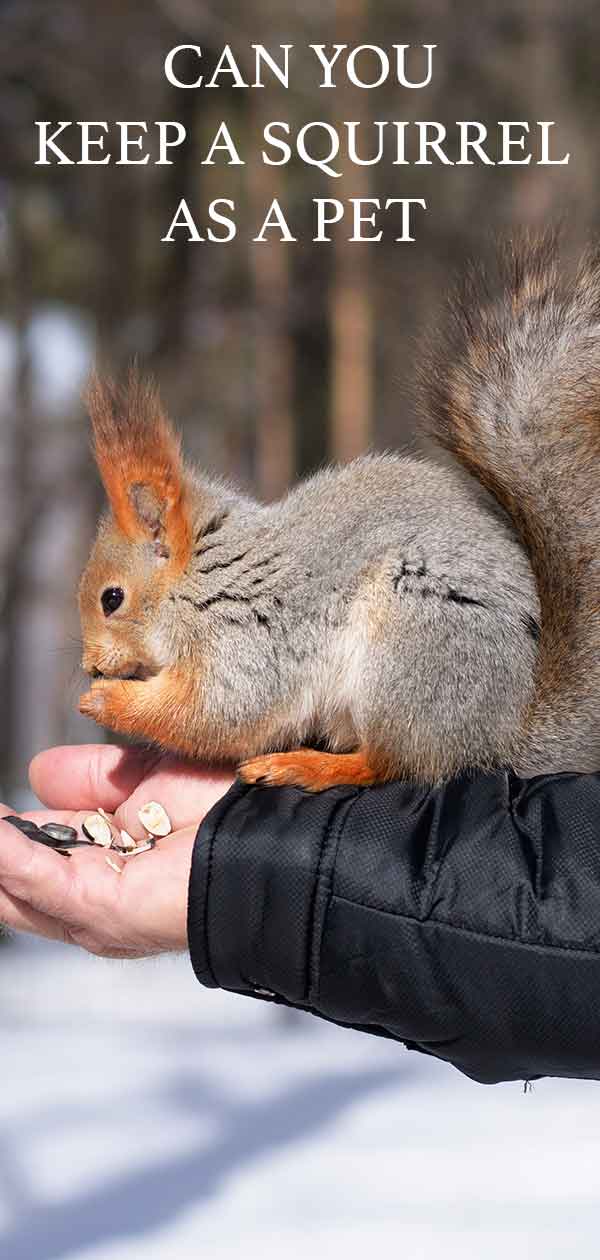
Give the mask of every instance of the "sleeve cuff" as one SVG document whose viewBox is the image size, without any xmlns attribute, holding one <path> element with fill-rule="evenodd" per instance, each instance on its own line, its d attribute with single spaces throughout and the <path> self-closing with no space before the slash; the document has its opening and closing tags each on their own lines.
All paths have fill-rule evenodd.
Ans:
<svg viewBox="0 0 600 1260">
<path fill-rule="evenodd" d="M 317 987 L 320 945 L 337 845 L 348 809 L 356 796 L 356 788 L 341 788 L 313 797 L 297 790 L 249 787 L 237 782 L 207 816 L 198 831 L 193 853 L 188 900 L 188 937 L 192 964 L 198 980 L 205 986 L 280 998 L 294 1005 L 310 1006 Z"/>
</svg>

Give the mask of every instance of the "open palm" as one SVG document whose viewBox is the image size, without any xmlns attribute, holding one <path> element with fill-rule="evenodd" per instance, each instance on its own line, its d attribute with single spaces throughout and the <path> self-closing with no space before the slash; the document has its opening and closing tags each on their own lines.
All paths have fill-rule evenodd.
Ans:
<svg viewBox="0 0 600 1260">
<path fill-rule="evenodd" d="M 160 801 L 170 816 L 174 833 L 158 842 L 154 850 L 127 860 L 120 876 L 105 862 L 106 853 L 97 847 L 76 849 L 69 860 L 27 838 L 0 821 L 0 922 L 11 928 L 77 944 L 95 954 L 114 957 L 137 957 L 186 947 L 187 888 L 194 839 L 201 820 L 234 781 L 231 772 L 207 770 L 168 756 L 102 745 L 54 748 L 36 757 L 29 768 L 32 788 L 47 809 L 26 814 L 37 822 L 61 821 L 79 828 L 85 815 L 101 806 L 137 840 L 145 836 L 137 811 L 150 800 Z M 13 812 L 7 807 L 0 807 L 2 815 Z"/>
</svg>

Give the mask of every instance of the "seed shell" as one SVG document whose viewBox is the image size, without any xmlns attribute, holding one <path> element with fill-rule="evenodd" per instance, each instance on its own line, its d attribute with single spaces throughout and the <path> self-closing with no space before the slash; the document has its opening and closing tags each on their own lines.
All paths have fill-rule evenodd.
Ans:
<svg viewBox="0 0 600 1260">
<path fill-rule="evenodd" d="M 171 822 L 163 806 L 159 802 L 150 801 L 139 811 L 138 816 L 139 820 L 144 828 L 149 832 L 151 836 L 160 837 L 164 837 L 170 834 L 172 830 Z"/>
<path fill-rule="evenodd" d="M 120 875 L 122 874 L 122 868 L 110 857 L 106 855 L 105 860 L 108 866 L 112 868 L 114 871 Z"/>
<path fill-rule="evenodd" d="M 101 846 L 107 848 L 111 847 L 113 837 L 109 822 L 98 813 L 87 816 L 82 825 L 83 832 L 93 843 Z"/>
<path fill-rule="evenodd" d="M 117 846 L 126 853 L 131 853 L 133 848 L 135 850 L 135 841 L 133 836 L 121 828 L 121 843 Z M 117 847 L 116 842 L 115 843 L 115 847 Z"/>
<path fill-rule="evenodd" d="M 66 850 L 73 850 L 82 847 L 90 849 L 94 847 L 94 843 L 85 838 L 79 838 L 74 841 L 70 841 L 66 843 L 49 838 L 47 842 L 44 840 L 43 842 L 55 847 L 57 851 Z M 39 836 L 45 836 L 45 831 L 41 831 Z"/>
<path fill-rule="evenodd" d="M 6 816 L 1 820 L 8 823 L 30 838 L 34 839 L 38 839 L 40 835 L 40 829 L 33 821 L 20 818 L 16 816 Z"/>
<path fill-rule="evenodd" d="M 44 824 L 42 830 L 54 840 L 61 842 L 66 848 L 72 842 L 77 841 L 77 831 L 72 827 L 57 823 L 49 822 Z"/>
<path fill-rule="evenodd" d="M 30 820 L 24 820 L 14 816 L 7 816 L 1 820 L 8 823 L 32 840 L 45 846 L 50 848 L 66 857 L 70 856 L 59 844 L 55 839 L 48 835 Z"/>
<path fill-rule="evenodd" d="M 65 847 L 63 842 L 59 841 L 48 835 L 41 828 L 35 833 L 30 833 L 29 838 L 38 843 L 52 849 L 59 850 Z"/>
<path fill-rule="evenodd" d="M 129 857 L 136 856 L 142 853 L 150 851 L 156 847 L 156 843 L 155 839 L 151 837 L 151 838 L 136 845 L 134 849 L 127 852 L 124 856 Z"/>
</svg>

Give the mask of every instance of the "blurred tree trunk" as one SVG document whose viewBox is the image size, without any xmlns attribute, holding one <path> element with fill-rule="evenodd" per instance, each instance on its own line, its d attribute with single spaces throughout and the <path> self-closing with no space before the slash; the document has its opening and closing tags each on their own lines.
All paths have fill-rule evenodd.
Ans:
<svg viewBox="0 0 600 1260">
<path fill-rule="evenodd" d="M 10 784 L 18 780 L 20 770 L 15 738 L 19 725 L 19 685 L 22 681 L 18 667 L 18 646 L 22 620 L 27 603 L 29 546 L 37 515 L 33 501 L 32 462 L 34 417 L 32 403 L 32 367 L 28 338 L 31 316 L 31 250 L 26 227 L 26 193 L 16 193 L 8 220 L 11 266 L 10 273 L 11 311 L 16 340 L 14 407 L 8 440 L 8 466 L 10 470 L 10 493 L 4 520 L 9 548 L 3 568 L 3 586 L 0 606 L 2 615 L 3 645 L 1 665 L 3 717 L 0 740 L 0 762 L 3 780 Z"/>
<path fill-rule="evenodd" d="M 289 252 L 294 246 L 281 241 L 276 229 L 264 243 L 249 243 L 255 310 L 255 360 L 254 369 L 256 413 L 256 451 L 255 476 L 258 495 L 268 502 L 279 498 L 289 487 L 295 476 L 294 372 L 293 344 L 290 329 L 293 305 L 291 290 L 291 262 Z M 249 213 L 251 222 L 257 225 L 252 234 L 257 234 L 274 196 L 279 197 L 284 207 L 284 182 L 277 170 L 257 161 L 248 168 Z M 255 145 L 266 119 L 259 105 L 252 119 Z"/>
<path fill-rule="evenodd" d="M 373 435 L 373 302 L 370 277 L 369 246 L 347 241 L 349 233 L 346 223 L 334 226 L 334 262 L 331 301 L 332 364 L 331 369 L 331 455 L 337 461 L 346 462 L 365 451 L 370 445 Z M 352 45 L 361 43 L 366 36 L 367 0 L 337 0 L 335 41 Z M 367 121 L 366 93 L 348 88 L 348 79 L 340 77 L 334 96 L 337 116 L 362 123 Z M 336 196 L 341 200 L 350 196 L 360 198 L 369 196 L 369 168 L 347 164 Z"/>
</svg>

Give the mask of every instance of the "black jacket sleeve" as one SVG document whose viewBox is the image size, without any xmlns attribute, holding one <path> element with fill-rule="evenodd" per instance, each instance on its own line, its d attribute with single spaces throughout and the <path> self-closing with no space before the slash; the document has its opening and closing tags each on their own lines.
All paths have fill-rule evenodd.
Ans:
<svg viewBox="0 0 600 1260">
<path fill-rule="evenodd" d="M 297 790 L 235 786 L 201 825 L 194 850 L 189 891 L 189 942 L 195 974 L 203 984 L 281 1001 L 345 1025 L 398 1039 L 413 1049 L 443 1058 L 477 1081 L 488 1083 L 550 1075 L 600 1079 L 600 776 L 564 775 L 525 782 L 503 772 L 459 780 L 433 791 L 399 783 L 363 790 L 344 787 L 313 796 Z"/>
</svg>

